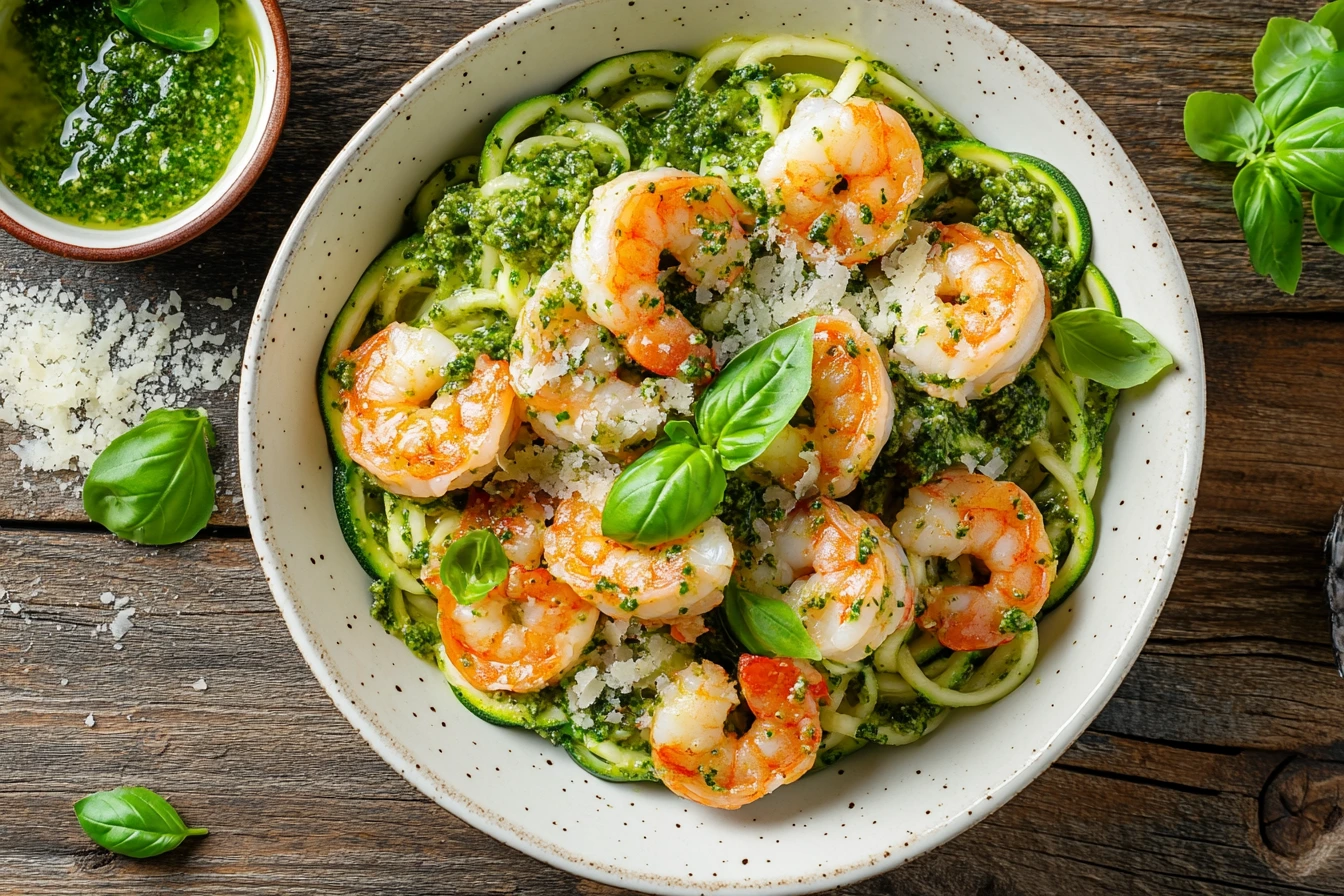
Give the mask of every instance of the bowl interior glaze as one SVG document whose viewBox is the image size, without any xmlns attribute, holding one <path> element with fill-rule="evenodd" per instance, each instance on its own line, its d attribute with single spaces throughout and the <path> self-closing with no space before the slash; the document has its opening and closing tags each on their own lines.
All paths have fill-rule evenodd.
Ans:
<svg viewBox="0 0 1344 896">
<path fill-rule="evenodd" d="M 987 21 L 948 0 L 849 0 L 843 5 L 787 0 L 764 4 L 736 0 L 578 0 L 527 4 L 461 42 L 390 99 L 333 163 L 293 225 L 261 297 L 245 359 L 239 416 L 246 509 L 270 585 L 299 648 L 338 707 L 387 762 L 440 805 L 500 839 L 556 866 L 609 883 L 672 894 L 735 889 L 784 893 L 825 889 L 891 868 L 947 840 L 1000 806 L 1063 752 L 1111 696 L 1139 651 L 1170 587 L 1188 530 L 1201 461 L 1204 419 L 1203 364 L 1194 306 L 1176 250 L 1151 196 L 1112 135 L 1082 100 L 1035 55 Z M 1042 625 L 1042 654 L 1034 676 L 1008 699 L 984 709 L 957 712 L 935 735 L 906 748 L 872 747 L 732 814 L 682 801 L 656 785 L 618 785 L 592 778 L 534 734 L 489 726 L 466 713 L 435 672 L 369 619 L 367 578 L 342 542 L 330 496 L 331 470 L 312 382 L 327 328 L 363 269 L 397 233 L 404 207 L 435 168 L 451 156 L 476 151 L 490 123 L 517 100 L 558 89 L 590 64 L 613 54 L 654 47 L 694 51 L 722 35 L 775 32 L 825 35 L 852 42 L 896 66 L 904 77 L 993 146 L 1038 155 L 1071 177 L 1091 209 L 1096 237 L 1094 259 L 1113 282 L 1126 309 L 1169 347 L 1179 364 L 1154 386 L 1126 395 L 1117 414 L 1098 511 L 1104 533 L 1091 570 L 1069 602 Z"/>
</svg>

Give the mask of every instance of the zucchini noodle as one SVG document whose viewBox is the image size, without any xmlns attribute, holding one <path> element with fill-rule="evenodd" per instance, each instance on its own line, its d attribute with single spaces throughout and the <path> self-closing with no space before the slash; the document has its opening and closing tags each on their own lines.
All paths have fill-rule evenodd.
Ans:
<svg viewBox="0 0 1344 896">
<path fill-rule="evenodd" d="M 427 179 L 405 209 L 404 232 L 369 267 L 330 328 L 317 385 L 335 465 L 335 501 L 344 537 L 374 582 L 374 616 L 422 657 L 439 665 L 451 689 L 471 712 L 490 722 L 532 729 L 562 747 L 586 770 L 609 781 L 655 781 L 649 738 L 650 717 L 669 678 L 694 661 L 712 660 L 731 669 L 743 652 L 719 610 L 704 617 L 709 631 L 688 645 L 660 621 L 623 630 L 606 619 L 579 662 L 554 683 L 528 694 L 474 687 L 440 642 L 437 564 L 459 533 L 469 500 L 464 489 L 430 500 L 398 495 L 352 460 L 341 430 L 351 351 L 395 322 L 434 329 L 453 342 L 468 365 L 443 372 L 465 378 L 476 359 L 508 360 L 515 349 L 517 322 L 552 265 L 564 262 L 594 190 L 624 172 L 670 167 L 722 177 L 760 229 L 750 234 L 753 261 L 772 251 L 769 227 L 782 208 L 761 184 L 757 169 L 808 96 L 881 101 L 907 120 L 924 164 L 924 182 L 907 213 L 916 223 L 978 224 L 982 231 L 1005 230 L 1039 263 L 1055 313 L 1077 306 L 1120 310 L 1113 288 L 1089 260 L 1092 235 L 1087 209 L 1066 177 L 1042 160 L 985 146 L 882 61 L 829 38 L 783 35 L 721 40 L 698 56 L 650 49 L 599 62 L 559 92 L 530 98 L 503 112 L 477 153 L 450 159 Z M 1068 371 L 1049 335 L 1015 380 L 955 404 L 890 367 L 897 401 L 894 435 L 853 497 L 891 526 L 908 490 L 961 463 L 1022 487 L 1039 508 L 1058 568 L 1041 615 L 1067 597 L 1086 572 L 1098 536 L 1092 503 L 1103 478 L 1104 441 L 1119 394 Z M 998 630 L 1012 639 L 989 650 L 949 650 L 915 618 L 941 585 L 975 586 L 979 572 L 968 556 L 952 561 L 908 552 L 908 574 L 919 596 L 910 620 L 855 662 L 816 662 L 826 687 L 814 768 L 823 768 L 866 746 L 913 744 L 937 730 L 954 710 L 982 707 L 1007 697 L 1031 675 L 1041 646 L 1037 619 Z M 670 302 L 707 333 L 729 316 L 730 301 L 687 286 L 669 267 L 658 280 Z M 848 296 L 890 287 L 901 276 L 883 259 L 854 267 L 856 275 L 833 289 Z M 742 501 L 758 515 L 734 532 L 744 545 L 765 519 L 765 486 L 730 476 L 730 485 L 757 489 Z M 638 444 L 627 455 L 599 457 L 593 445 L 578 447 L 590 466 L 630 462 L 645 446 Z M 610 672 L 614 661 L 639 666 L 639 674 Z M 799 282 L 820 290 L 819 267 Z"/>
</svg>

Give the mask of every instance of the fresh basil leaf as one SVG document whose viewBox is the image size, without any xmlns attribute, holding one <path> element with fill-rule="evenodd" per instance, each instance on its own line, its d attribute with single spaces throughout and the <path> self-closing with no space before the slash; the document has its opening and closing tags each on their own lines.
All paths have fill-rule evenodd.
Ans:
<svg viewBox="0 0 1344 896">
<path fill-rule="evenodd" d="M 1252 265 L 1259 274 L 1271 276 L 1279 289 L 1288 294 L 1294 294 L 1302 267 L 1301 243 L 1303 230 L 1302 198 L 1297 188 L 1272 159 L 1262 159 L 1251 163 L 1240 171 L 1233 185 L 1234 204 L 1249 247 Z"/>
<path fill-rule="evenodd" d="M 773 657 L 789 657 L 818 661 L 823 658 L 795 610 L 782 600 L 763 597 L 741 589 L 731 580 L 724 593 L 724 616 L 731 633 L 747 652 L 755 655 Z"/>
<path fill-rule="evenodd" d="M 447 547 L 440 568 L 440 579 L 450 590 L 457 603 L 467 605 L 476 603 L 504 582 L 509 573 L 509 561 L 497 536 L 489 529 L 476 529 L 451 542 Z"/>
<path fill-rule="evenodd" d="M 1316 228 L 1319 234 L 1328 245 L 1337 252 L 1344 254 L 1344 199 L 1314 193 L 1312 201 L 1312 210 Z"/>
<path fill-rule="evenodd" d="M 1275 145 L 1275 157 L 1289 177 L 1304 189 L 1332 196 L 1344 197 L 1344 108 L 1327 108 L 1294 125 L 1278 135 Z"/>
<path fill-rule="evenodd" d="M 1313 16 L 1310 23 L 1319 27 L 1323 27 L 1330 31 L 1335 37 L 1337 44 L 1344 40 L 1344 0 L 1334 0 L 1320 8 Z"/>
<path fill-rule="evenodd" d="M 1265 33 L 1252 58 L 1254 87 L 1261 94 L 1275 83 L 1298 69 L 1323 61 L 1338 48 L 1334 35 L 1326 28 L 1292 18 L 1274 17 L 1269 20 Z"/>
<path fill-rule="evenodd" d="M 1187 143 L 1200 158 L 1215 162 L 1230 162 L 1240 164 L 1256 157 L 1263 151 L 1270 138 L 1270 132 L 1259 110 L 1246 97 L 1236 94 L 1203 91 L 1192 94 L 1187 98 L 1184 113 L 1184 127 Z"/>
<path fill-rule="evenodd" d="M 1295 71 L 1273 85 L 1257 97 L 1256 104 L 1270 128 L 1277 134 L 1327 108 L 1344 104 L 1344 53 L 1335 53 L 1329 59 Z"/>
<path fill-rule="evenodd" d="M 94 793 L 81 799 L 73 805 L 79 825 L 94 842 L 114 853 L 134 858 L 149 858 L 169 851 L 180 845 L 186 837 L 207 835 L 207 828 L 188 828 L 175 809 L 157 793 L 142 787 L 121 787 L 113 790 Z"/>
<path fill-rule="evenodd" d="M 195 536 L 207 523 L 214 506 L 215 482 L 207 450 L 215 443 L 214 432 L 203 409 L 155 409 L 140 424 L 112 441 L 93 463 L 83 489 L 83 504 L 88 517 L 123 539 L 142 544 L 161 545 L 185 542 Z"/>
<path fill-rule="evenodd" d="M 812 352 L 816 318 L 807 318 L 768 336 L 749 347 L 728 364 L 697 402 L 695 416 L 702 441 L 716 449 L 726 470 L 735 470 L 759 456 L 788 424 L 806 397 L 811 386 Z"/>
<path fill-rule="evenodd" d="M 615 481 L 603 508 L 602 529 L 604 535 L 630 545 L 651 546 L 688 535 L 710 518 L 723 498 L 726 482 L 723 466 L 712 449 L 694 442 L 662 440 L 626 468 Z"/>
<path fill-rule="evenodd" d="M 112 11 L 128 29 L 146 39 L 173 51 L 192 52 L 207 49 L 215 43 L 220 32 L 220 9 L 218 0 L 110 0 Z"/>
<path fill-rule="evenodd" d="M 1051 321 L 1051 331 L 1065 367 L 1075 374 L 1115 389 L 1125 389 L 1147 382 L 1173 363 L 1173 357 L 1150 333 L 1137 322 L 1100 308 L 1081 308 L 1062 313 Z"/>
</svg>

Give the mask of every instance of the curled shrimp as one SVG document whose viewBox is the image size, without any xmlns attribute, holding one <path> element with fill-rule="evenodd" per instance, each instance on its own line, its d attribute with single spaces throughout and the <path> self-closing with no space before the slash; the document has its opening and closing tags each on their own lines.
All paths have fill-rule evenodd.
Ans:
<svg viewBox="0 0 1344 896">
<path fill-rule="evenodd" d="M 510 565 L 507 579 L 483 598 L 469 605 L 459 604 L 439 573 L 444 547 L 433 550 L 421 578 L 439 603 L 439 626 L 446 654 L 472 685 L 486 691 L 534 692 L 554 683 L 580 659 L 595 630 L 599 615 L 595 607 L 538 565 L 541 559 L 545 509 L 532 492 L 519 488 L 495 497 L 473 489 L 457 534 L 485 527 L 499 536 Z"/>
<path fill-rule="evenodd" d="M 808 396 L 812 405 L 812 423 L 787 427 L 754 462 L 801 497 L 813 490 L 830 497 L 841 497 L 853 491 L 862 475 L 871 469 L 891 434 L 895 398 L 884 358 L 876 342 L 847 311 L 817 317 L 813 340 L 812 383 Z"/>
<path fill-rule="evenodd" d="M 781 598 L 795 609 L 824 659 L 840 662 L 858 662 L 874 652 L 891 634 L 908 626 L 913 618 L 915 593 L 905 552 L 879 518 L 820 496 L 797 506 L 774 530 L 771 552 L 776 563 L 772 571 L 763 564 L 754 568 L 752 584 L 765 594 L 782 591 Z"/>
<path fill-rule="evenodd" d="M 696 662 L 677 672 L 659 692 L 659 704 L 654 708 L 649 733 L 654 768 L 663 784 L 678 795 L 713 808 L 736 809 L 798 779 L 813 766 L 822 734 L 818 705 L 827 698 L 827 687 L 820 673 L 804 662 L 744 655 L 739 659 L 738 678 L 743 698 L 756 718 L 748 731 L 740 736 L 723 730 L 729 714 L 740 703 L 737 690 L 723 668 L 710 661 Z"/>
<path fill-rule="evenodd" d="M 781 239 L 815 265 L 832 258 L 849 267 L 887 254 L 904 232 L 908 210 L 922 188 L 924 177 L 923 153 L 908 123 L 898 112 L 875 100 L 853 97 L 842 103 L 828 97 L 810 96 L 799 102 L 789 124 L 763 156 L 756 174 L 770 201 L 782 207 L 774 223 Z"/>
<path fill-rule="evenodd" d="M 964 557 L 970 561 L 968 571 L 988 573 L 985 584 L 939 585 L 923 588 L 925 607 L 917 622 L 936 635 L 942 645 L 954 650 L 984 650 L 1009 642 L 1039 612 L 1049 595 L 1056 571 L 1054 552 L 1040 512 L 1028 494 L 1015 484 L 954 468 L 911 490 L 903 508 L 897 515 L 893 532 L 911 554 L 955 561 Z"/>
<path fill-rule="evenodd" d="M 1009 234 L 998 230 L 987 235 L 974 225 L 964 224 L 934 225 L 928 264 L 941 278 L 935 295 L 915 293 L 903 302 L 892 351 L 907 374 L 929 394 L 965 405 L 967 400 L 985 397 L 1008 385 L 1039 350 L 1050 324 L 1050 301 L 1039 263 Z"/>
<path fill-rule="evenodd" d="M 703 333 L 666 302 L 658 281 L 662 254 L 669 253 L 679 264 L 679 271 L 694 284 L 723 290 L 736 277 L 751 255 L 741 219 L 747 214 L 723 179 L 667 168 L 628 172 L 597 188 L 574 236 L 571 256 L 574 273 L 584 288 L 590 317 L 614 333 L 635 362 L 661 376 L 679 376 L 691 382 L 706 380 L 715 368 L 714 356 Z"/>
<path fill-rule="evenodd" d="M 522 307 L 517 323 L 510 364 L 512 382 L 525 407 L 529 422 L 536 433 L 551 444 L 571 444 L 616 453 L 633 443 L 654 438 L 666 414 L 639 385 L 619 378 L 623 355 L 611 332 L 593 321 L 585 310 L 581 287 L 564 265 L 550 269 Z"/>
<path fill-rule="evenodd" d="M 717 518 L 711 518 L 690 535 L 652 547 L 632 547 L 602 535 L 601 509 L 576 494 L 560 503 L 545 534 L 545 558 L 552 573 L 595 604 L 609 616 L 661 622 L 704 613 L 722 601 L 722 588 L 728 583 L 736 559 L 726 526 Z"/>
<path fill-rule="evenodd" d="M 420 498 L 437 497 L 480 481 L 495 467 L 499 455 L 510 445 L 520 426 L 516 397 L 510 384 L 507 363 L 480 356 L 469 381 L 455 392 L 438 393 L 447 380 L 444 368 L 458 357 L 457 345 L 436 330 L 393 323 L 340 358 L 353 367 L 349 388 L 343 390 L 342 434 L 349 456 L 394 493 Z"/>
</svg>

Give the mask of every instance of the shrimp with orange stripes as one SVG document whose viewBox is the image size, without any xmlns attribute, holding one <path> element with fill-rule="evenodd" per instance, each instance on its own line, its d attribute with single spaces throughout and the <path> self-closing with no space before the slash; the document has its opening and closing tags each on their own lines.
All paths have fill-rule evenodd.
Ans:
<svg viewBox="0 0 1344 896">
<path fill-rule="evenodd" d="M 814 766 L 822 735 L 819 706 L 829 696 L 824 678 L 804 661 L 743 655 L 737 667 L 741 696 L 756 719 L 743 735 L 728 733 L 724 727 L 730 713 L 739 703 L 738 689 L 722 667 L 710 661 L 696 662 L 680 670 L 660 690 L 649 731 L 654 768 L 661 782 L 678 795 L 713 808 L 738 809 L 799 778 Z"/>
<path fill-rule="evenodd" d="M 454 392 L 441 392 L 448 379 L 444 369 L 458 358 L 459 350 L 450 339 L 431 327 L 414 327 L 397 321 L 369 338 L 354 351 L 342 354 L 341 363 L 351 365 L 350 385 L 342 390 L 341 434 L 349 456 L 393 493 L 419 498 L 432 498 L 477 483 L 493 470 L 501 453 L 510 445 L 521 424 L 517 399 L 510 382 L 508 364 L 481 355 L 468 381 Z"/>
<path fill-rule="evenodd" d="M 876 259 L 890 251 L 905 232 L 909 208 L 918 196 L 924 181 L 923 153 L 907 121 L 888 105 L 858 96 L 842 102 L 827 97 L 809 96 L 798 104 L 789 123 L 762 158 L 757 175 L 769 201 L 780 209 L 772 223 L 780 238 L 815 265 L 832 258 L 849 267 Z"/>
<path fill-rule="evenodd" d="M 904 508 L 897 514 L 893 532 L 911 555 L 977 562 L 988 575 L 984 585 L 932 585 L 921 590 L 925 606 L 916 623 L 935 634 L 942 645 L 954 650 L 985 650 L 1011 641 L 1040 611 L 1048 597 L 1056 572 L 1055 555 L 1040 511 L 1027 493 L 1015 484 L 953 467 L 924 485 L 911 489 Z"/>
<path fill-rule="evenodd" d="M 711 377 L 716 364 L 706 336 L 666 301 L 658 280 L 664 252 L 676 259 L 680 273 L 697 286 L 723 290 L 738 276 L 749 259 L 750 250 L 743 224 L 751 217 L 723 179 L 669 168 L 656 169 L 628 172 L 597 188 L 574 234 L 571 256 L 572 270 L 584 289 L 589 317 L 612 332 L 635 362 L 661 376 L 701 382 Z"/>
<path fill-rule="evenodd" d="M 534 692 L 554 683 L 579 661 L 594 632 L 600 615 L 596 608 L 541 566 L 546 507 L 540 496 L 527 487 L 508 483 L 497 496 L 472 489 L 456 535 L 484 528 L 495 533 L 510 563 L 506 580 L 481 599 L 469 604 L 459 603 L 439 573 L 446 545 L 432 550 L 421 579 L 439 602 L 439 626 L 444 648 L 451 662 L 473 686 L 486 691 Z"/>
<path fill-rule="evenodd" d="M 973 224 L 933 225 L 927 265 L 941 277 L 935 293 L 914 293 L 903 300 L 892 352 L 906 375 L 930 395 L 966 405 L 967 401 L 988 396 L 1011 383 L 1039 350 L 1051 323 L 1051 300 L 1038 262 L 1008 232 L 996 231 L 986 234 Z"/>
</svg>

